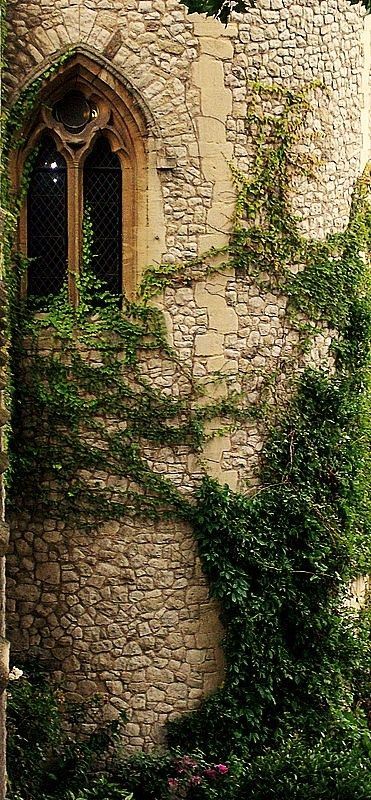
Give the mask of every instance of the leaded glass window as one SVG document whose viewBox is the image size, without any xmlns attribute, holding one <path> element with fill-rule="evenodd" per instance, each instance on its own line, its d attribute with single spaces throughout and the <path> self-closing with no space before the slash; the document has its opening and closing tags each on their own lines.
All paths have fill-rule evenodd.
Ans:
<svg viewBox="0 0 371 800">
<path fill-rule="evenodd" d="M 145 259 L 146 239 L 139 238 L 138 219 L 143 229 L 147 219 L 147 191 L 145 138 L 145 121 L 140 116 L 137 105 L 126 92 L 117 95 L 117 87 L 107 87 L 104 81 L 97 77 L 95 67 L 89 80 L 85 57 L 83 71 L 77 56 L 75 61 L 66 68 L 65 82 L 59 72 L 35 113 L 32 124 L 25 134 L 25 147 L 15 153 L 12 162 L 12 177 L 15 193 L 21 189 L 21 178 L 28 155 L 37 150 L 26 202 L 21 210 L 18 237 L 19 252 L 29 257 L 28 275 L 21 279 L 21 293 L 31 295 L 33 308 L 44 308 L 46 296 L 57 294 L 65 285 L 71 305 L 78 305 L 81 291 L 79 281 L 84 251 L 84 212 L 89 207 L 91 225 L 93 233 L 92 270 L 109 291 L 117 297 L 135 297 L 138 259 Z"/>
<path fill-rule="evenodd" d="M 122 171 L 120 161 L 117 155 L 111 151 L 110 145 L 106 138 L 100 136 L 96 141 L 92 151 L 86 159 L 84 167 L 84 205 L 89 211 L 93 233 L 93 252 L 92 267 L 97 277 L 104 281 L 109 291 L 115 294 L 121 294 L 122 290 Z"/>
<path fill-rule="evenodd" d="M 27 209 L 27 255 L 30 260 L 28 271 L 28 292 L 30 296 L 40 297 L 58 293 L 66 279 L 68 238 L 67 229 L 67 172 L 65 159 L 57 150 L 55 143 L 51 136 L 45 135 L 42 140 L 32 173 L 28 192 Z"/>
</svg>

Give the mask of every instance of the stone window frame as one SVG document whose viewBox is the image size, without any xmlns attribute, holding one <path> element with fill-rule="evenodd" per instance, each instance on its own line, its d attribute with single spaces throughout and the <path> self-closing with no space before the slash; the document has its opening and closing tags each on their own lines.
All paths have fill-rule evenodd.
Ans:
<svg viewBox="0 0 371 800">
<path fill-rule="evenodd" d="M 65 68 L 61 67 L 55 76 L 43 87 L 37 107 L 25 128 L 23 138 L 25 144 L 14 156 L 11 165 L 12 184 L 15 192 L 19 190 L 26 161 L 45 133 L 51 135 L 67 166 L 67 197 L 68 259 L 67 268 L 69 300 L 74 306 L 79 302 L 76 281 L 81 265 L 83 209 L 83 172 L 84 164 L 98 137 L 102 135 L 107 139 L 112 150 L 119 158 L 123 175 L 122 192 L 123 225 L 122 230 L 122 288 L 126 298 L 133 299 L 137 285 L 143 228 L 148 218 L 147 207 L 147 141 L 148 133 L 147 124 L 136 99 L 116 77 L 106 82 L 105 77 L 111 78 L 104 68 L 100 68 L 86 57 L 76 55 Z M 68 92 L 78 90 L 99 110 L 97 116 L 92 118 L 81 132 L 71 133 L 53 116 L 53 108 Z M 18 231 L 18 251 L 27 257 L 27 197 L 21 210 Z M 27 293 L 27 274 L 22 279 L 21 291 L 24 297 Z"/>
</svg>

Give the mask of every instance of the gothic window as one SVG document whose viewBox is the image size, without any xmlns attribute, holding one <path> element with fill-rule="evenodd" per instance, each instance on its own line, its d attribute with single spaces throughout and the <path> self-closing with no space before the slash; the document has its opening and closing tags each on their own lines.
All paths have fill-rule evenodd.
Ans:
<svg viewBox="0 0 371 800">
<path fill-rule="evenodd" d="M 37 153 L 33 166 L 25 205 L 20 220 L 19 247 L 29 260 L 23 289 L 37 304 L 47 296 L 57 294 L 67 280 L 70 302 L 78 303 L 78 276 L 82 268 L 83 218 L 87 209 L 92 226 L 93 236 L 91 269 L 112 294 L 131 296 L 135 289 L 137 255 L 142 249 L 136 222 L 139 209 L 144 207 L 145 197 L 145 130 L 136 106 L 131 107 L 123 86 L 119 94 L 88 71 L 90 65 L 87 59 L 76 60 L 45 92 L 24 136 L 27 146 L 15 156 L 15 187 L 19 183 L 26 158 L 32 153 Z"/>
</svg>

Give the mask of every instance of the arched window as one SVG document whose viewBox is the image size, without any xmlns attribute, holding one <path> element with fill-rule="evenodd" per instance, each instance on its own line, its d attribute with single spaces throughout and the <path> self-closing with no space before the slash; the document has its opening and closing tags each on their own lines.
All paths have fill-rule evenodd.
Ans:
<svg viewBox="0 0 371 800">
<path fill-rule="evenodd" d="M 27 214 L 27 235 L 29 264 L 28 275 L 28 291 L 30 295 L 38 297 L 56 293 L 60 290 L 67 275 L 67 172 L 65 160 L 58 151 L 51 136 L 46 135 L 41 139 L 40 148 L 33 169 L 28 193 Z"/>
<path fill-rule="evenodd" d="M 77 300 L 75 278 L 81 270 L 82 235 L 84 210 L 88 208 L 93 235 L 93 255 L 92 268 L 111 293 L 121 295 L 123 291 L 123 236 L 124 212 L 122 198 L 124 150 L 121 145 L 123 162 L 113 151 L 108 137 L 113 137 L 113 132 L 101 133 L 101 126 L 110 121 L 111 113 L 105 102 L 76 89 L 66 91 L 44 114 L 51 127 L 41 135 L 40 149 L 33 169 L 27 199 L 27 254 L 29 262 L 27 291 L 30 296 L 42 298 L 50 294 L 57 294 L 65 280 L 69 280 L 71 299 Z M 115 134 L 115 145 L 119 144 Z"/>
<path fill-rule="evenodd" d="M 19 250 L 29 258 L 27 274 L 23 281 L 23 291 L 35 298 L 35 304 L 42 308 L 45 296 L 57 294 L 66 280 L 71 303 L 78 303 L 78 278 L 82 265 L 84 208 L 88 209 L 93 230 L 92 269 L 112 294 L 132 297 L 135 291 L 138 262 L 144 265 L 149 262 L 145 255 L 147 228 L 147 124 L 139 109 L 137 100 L 132 97 L 123 84 L 118 92 L 118 82 L 102 69 L 99 74 L 86 56 L 75 56 L 43 90 L 39 104 L 24 131 L 25 147 L 14 154 L 13 177 L 15 190 L 19 188 L 24 164 L 31 153 L 37 153 L 19 226 Z"/>
</svg>

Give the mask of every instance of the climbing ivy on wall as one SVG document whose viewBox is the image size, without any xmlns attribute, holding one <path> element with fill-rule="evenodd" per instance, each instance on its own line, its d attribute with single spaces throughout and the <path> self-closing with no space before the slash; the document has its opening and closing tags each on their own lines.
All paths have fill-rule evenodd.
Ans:
<svg viewBox="0 0 371 800">
<path fill-rule="evenodd" d="M 351 579 L 359 570 L 367 572 L 370 564 L 369 531 L 369 399 L 368 386 L 371 309 L 369 295 L 370 209 L 367 198 L 369 181 L 367 173 L 356 188 L 347 231 L 329 236 L 323 241 L 311 241 L 302 236 L 290 204 L 293 170 L 311 170 L 311 165 L 293 158 L 308 104 L 308 95 L 294 95 L 289 91 L 255 86 L 248 120 L 255 133 L 255 173 L 252 179 L 241 178 L 236 223 L 230 246 L 232 262 L 240 276 L 254 276 L 261 285 L 285 291 L 290 300 L 288 313 L 294 325 L 300 312 L 317 324 L 327 323 L 334 331 L 335 369 L 305 370 L 297 382 L 296 393 L 267 441 L 261 475 L 261 489 L 250 499 L 206 479 L 197 495 L 193 523 L 202 561 L 213 595 L 220 601 L 225 628 L 226 676 L 224 686 L 191 717 L 171 723 L 169 738 L 172 745 L 192 742 L 214 757 L 227 753 L 263 753 L 280 741 L 303 735 L 313 743 L 319 735 L 341 737 L 349 725 L 350 708 L 354 710 L 353 724 L 361 728 L 367 645 L 361 636 L 356 617 L 345 604 Z M 279 99 L 282 111 L 277 115 L 272 111 L 272 101 Z M 255 795 L 277 797 L 277 786 L 272 782 L 270 794 Z M 262 105 L 271 109 L 263 116 Z"/>
<path fill-rule="evenodd" d="M 78 282 L 79 304 L 75 309 L 69 304 L 66 287 L 57 297 L 38 304 L 42 317 L 35 318 L 33 303 L 21 303 L 14 315 L 13 357 L 16 391 L 12 470 L 8 492 L 9 504 L 14 510 L 26 507 L 70 522 L 96 526 L 98 520 L 121 518 L 126 513 L 155 517 L 160 515 L 190 517 L 190 506 L 170 480 L 153 471 L 143 453 L 144 446 L 188 447 L 191 452 L 200 452 L 206 438 L 205 422 L 217 416 L 221 424 L 256 417 L 260 411 L 254 407 L 240 407 L 236 396 L 208 403 L 202 386 L 196 384 L 189 370 L 181 364 L 168 344 L 161 313 L 146 302 L 125 302 L 124 311 L 91 271 L 93 243 L 88 211 L 86 215 L 81 277 Z M 156 388 L 145 368 L 147 358 L 158 358 L 174 367 L 174 383 L 181 378 L 185 391 L 179 400 Z M 93 479 L 95 470 L 128 483 L 122 491 L 102 486 Z"/>
<path fill-rule="evenodd" d="M 243 13 L 247 12 L 249 8 L 256 6 L 255 0 L 182 0 L 182 4 L 186 6 L 190 13 L 194 13 L 207 14 L 207 16 L 214 16 L 222 22 L 226 24 L 229 20 L 232 12 Z M 369 12 L 371 7 L 370 0 L 362 0 L 362 4 Z M 350 4 L 356 4 L 357 0 L 350 0 Z"/>
<path fill-rule="evenodd" d="M 214 16 L 224 23 L 228 22 L 231 12 L 234 11 L 240 13 L 246 12 L 248 8 L 255 5 L 254 0 L 248 0 L 248 3 L 243 0 L 216 0 L 184 0 L 183 4 L 188 7 L 189 13 L 205 13 L 209 16 Z"/>
<path fill-rule="evenodd" d="M 313 165 L 300 159 L 296 147 L 302 135 L 313 89 L 297 93 L 253 84 L 247 123 L 252 135 L 254 169 L 249 179 L 235 171 L 238 194 L 234 232 L 224 253 L 225 265 L 235 268 L 239 281 L 250 279 L 289 296 L 289 321 L 300 330 L 303 351 L 316 326 L 333 329 L 334 369 L 303 370 L 293 381 L 285 410 L 272 416 L 264 403 L 248 404 L 242 394 L 218 401 L 208 400 L 168 343 L 161 313 L 149 301 L 159 290 L 211 273 L 214 253 L 192 263 L 149 268 L 134 302 L 125 301 L 122 311 L 91 271 L 94 242 L 87 209 L 79 306 L 69 306 L 66 291 L 46 303 L 40 316 L 20 296 L 17 288 L 24 264 L 11 265 L 11 246 L 6 248 L 10 302 L 11 359 L 13 370 L 13 433 L 10 445 L 9 503 L 13 510 L 26 507 L 30 514 L 52 514 L 72 524 L 92 526 L 99 520 L 131 514 L 187 518 L 192 524 L 211 593 L 219 600 L 225 629 L 226 678 L 223 686 L 193 713 L 169 725 L 169 745 L 185 752 L 199 748 L 212 761 L 240 758 L 242 764 L 233 797 L 301 798 L 315 771 L 328 775 L 315 797 L 366 800 L 370 786 L 364 767 L 370 747 L 365 718 L 367 624 L 345 603 L 350 580 L 369 565 L 369 426 L 367 396 L 371 326 L 370 300 L 367 292 L 371 217 L 368 174 L 357 185 L 347 231 L 333 234 L 322 241 L 306 240 L 291 209 L 292 179 L 297 170 L 309 172 Z M 146 447 L 186 445 L 191 452 L 202 452 L 208 420 L 217 419 L 229 427 L 264 415 L 269 432 L 263 457 L 260 488 L 251 498 L 232 491 L 206 476 L 190 501 L 169 481 L 152 469 Z M 155 388 L 142 367 L 149 356 L 168 361 L 187 389 L 180 400 Z M 109 489 L 93 482 L 96 469 L 121 480 L 122 490 Z M 145 760 L 143 770 L 126 768 L 125 785 L 136 790 L 150 764 Z M 210 797 L 197 783 L 187 796 Z M 8 131 L 21 128 L 10 116 Z M 340 767 L 346 753 L 348 774 Z"/>
</svg>

